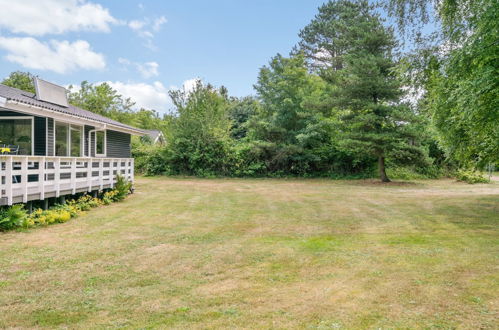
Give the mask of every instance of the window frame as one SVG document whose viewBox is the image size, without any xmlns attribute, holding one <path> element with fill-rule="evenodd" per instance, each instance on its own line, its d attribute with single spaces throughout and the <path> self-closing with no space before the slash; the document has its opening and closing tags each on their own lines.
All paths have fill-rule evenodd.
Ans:
<svg viewBox="0 0 499 330">
<path fill-rule="evenodd" d="M 58 157 L 79 158 L 84 157 L 84 143 L 85 139 L 84 130 L 84 126 L 58 120 L 54 120 L 53 147 L 53 153 L 54 157 Z M 67 143 L 66 150 L 67 156 L 56 156 L 56 144 L 57 138 L 56 140 L 57 124 L 61 125 L 61 124 L 67 127 L 68 131 L 66 145 Z M 73 130 L 80 131 L 80 156 L 71 156 L 71 131 Z"/>
<path fill-rule="evenodd" d="M 4 119 L 5 120 L 14 120 L 18 119 L 25 120 L 30 120 L 31 122 L 31 142 L 30 140 L 31 146 L 31 155 L 28 156 L 35 156 L 34 143 L 34 116 L 2 116 L 1 115 L 0 120 Z"/>
<path fill-rule="evenodd" d="M 107 153 L 107 130 L 105 129 L 101 129 L 103 130 L 96 130 L 93 132 L 94 136 L 94 149 L 95 157 L 106 157 Z M 99 132 L 103 132 L 104 133 L 103 148 L 103 152 L 105 153 L 99 154 L 97 152 L 97 133 Z"/>
</svg>

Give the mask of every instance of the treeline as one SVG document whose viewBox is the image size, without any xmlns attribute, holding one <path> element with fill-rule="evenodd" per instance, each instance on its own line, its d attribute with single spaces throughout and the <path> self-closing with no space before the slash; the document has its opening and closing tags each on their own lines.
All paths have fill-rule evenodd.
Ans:
<svg viewBox="0 0 499 330">
<path fill-rule="evenodd" d="M 322 6 L 314 20 L 300 32 L 301 41 L 289 56 L 276 55 L 269 64 L 261 69 L 255 86 L 256 98 L 230 98 L 224 88 L 219 89 L 198 82 L 193 91 L 173 91 L 171 96 L 176 109 L 176 116 L 172 117 L 167 133 L 168 147 L 154 151 L 148 150 L 136 153 L 139 159 L 144 155 L 143 167 L 146 174 L 166 173 L 205 176 L 287 176 L 372 177 L 377 172 L 382 181 L 389 181 L 386 167 L 422 176 L 439 176 L 445 160 L 435 140 L 425 132 L 427 128 L 425 118 L 403 101 L 404 95 L 402 78 L 397 71 L 398 64 L 394 54 L 397 43 L 392 29 L 385 27 L 379 15 L 366 1 L 334 1 Z"/>
<path fill-rule="evenodd" d="M 432 2 L 417 0 L 386 0 L 384 10 L 397 19 L 399 35 L 407 35 L 417 47 L 409 53 L 399 54 L 400 44 L 395 35 L 395 27 L 388 27 L 379 14 L 379 9 L 362 0 L 338 0 L 325 3 L 311 22 L 299 32 L 300 41 L 288 56 L 276 55 L 261 69 L 255 87 L 256 95 L 241 98 L 231 97 L 225 87 L 216 87 L 198 80 L 193 90 L 177 90 L 169 92 L 174 106 L 174 112 L 162 116 L 152 110 L 133 111 L 134 102 L 121 96 L 107 84 L 93 85 L 84 82 L 70 93 L 70 103 L 131 125 L 147 129 L 159 129 L 165 134 L 167 142 L 165 146 L 154 146 L 143 139 L 134 140 L 133 151 L 138 169 L 147 175 L 245 176 L 272 176 L 377 177 L 388 182 L 391 175 L 400 178 L 437 177 L 460 168 L 463 178 L 477 179 L 473 171 L 497 164 L 499 152 L 498 44 L 493 39 L 497 34 L 497 2 L 490 0 L 467 0 Z M 432 14 L 441 27 L 431 39 L 415 40 L 421 27 L 418 22 L 425 22 Z M 29 74 L 16 72 L 3 82 L 9 85 L 29 90 Z"/>
</svg>

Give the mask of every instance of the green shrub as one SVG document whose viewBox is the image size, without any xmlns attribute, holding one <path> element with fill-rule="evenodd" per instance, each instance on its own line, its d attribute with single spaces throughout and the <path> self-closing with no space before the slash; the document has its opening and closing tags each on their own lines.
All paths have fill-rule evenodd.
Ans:
<svg viewBox="0 0 499 330">
<path fill-rule="evenodd" d="M 141 173 L 147 176 L 151 176 L 164 174 L 167 170 L 167 165 L 168 163 L 166 155 L 166 151 L 163 147 L 157 146 L 143 145 L 133 150 L 133 155 L 135 159 L 135 169 L 137 173 Z"/>
<path fill-rule="evenodd" d="M 18 204 L 12 206 L 5 209 L 0 210 L 0 231 L 11 230 L 23 226 L 27 217 L 27 212 L 22 204 Z"/>
<path fill-rule="evenodd" d="M 114 202 L 116 197 L 117 191 L 115 190 L 111 190 L 105 192 L 102 197 L 102 201 L 104 205 L 108 205 Z"/>
<path fill-rule="evenodd" d="M 114 196 L 114 201 L 120 201 L 124 199 L 130 192 L 132 187 L 132 183 L 127 180 L 122 176 L 117 174 L 116 181 L 114 188 L 114 191 L 116 191 L 115 198 Z"/>
<path fill-rule="evenodd" d="M 484 177 L 481 173 L 475 170 L 469 169 L 461 169 L 456 172 L 456 177 L 458 181 L 466 182 L 470 184 L 483 183 L 488 183 L 489 181 L 488 179 Z"/>
</svg>

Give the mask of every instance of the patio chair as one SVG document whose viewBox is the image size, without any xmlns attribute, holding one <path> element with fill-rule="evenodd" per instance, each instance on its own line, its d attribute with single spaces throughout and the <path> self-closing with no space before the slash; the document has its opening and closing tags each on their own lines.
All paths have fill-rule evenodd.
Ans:
<svg viewBox="0 0 499 330">
<path fill-rule="evenodd" d="M 3 144 L 0 144 L 0 154 L 7 154 L 7 153 L 9 149 L 8 149 L 7 145 Z"/>
<path fill-rule="evenodd" d="M 9 155 L 18 155 L 19 151 L 19 146 L 17 145 L 8 145 L 7 149 L 8 147 L 10 150 L 11 151 L 6 153 Z"/>
</svg>

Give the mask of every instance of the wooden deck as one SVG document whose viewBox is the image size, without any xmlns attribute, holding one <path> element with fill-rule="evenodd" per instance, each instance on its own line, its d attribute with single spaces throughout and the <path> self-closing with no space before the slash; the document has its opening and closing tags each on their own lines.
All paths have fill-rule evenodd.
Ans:
<svg viewBox="0 0 499 330">
<path fill-rule="evenodd" d="M 34 200 L 42 200 L 52 197 L 58 197 L 83 192 L 89 192 L 113 187 L 116 181 L 116 177 L 119 173 L 132 183 L 134 179 L 134 160 L 130 158 L 101 158 L 79 157 L 54 157 L 32 156 L 0 156 L 0 205 L 11 205 L 17 203 L 24 203 Z"/>
</svg>

